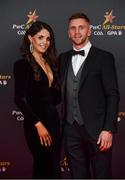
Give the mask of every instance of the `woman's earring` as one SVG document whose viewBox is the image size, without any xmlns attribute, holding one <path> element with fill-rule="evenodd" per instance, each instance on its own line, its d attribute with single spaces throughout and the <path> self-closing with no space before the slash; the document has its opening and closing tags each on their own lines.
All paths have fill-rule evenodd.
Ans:
<svg viewBox="0 0 125 180">
<path fill-rule="evenodd" d="M 34 44 L 30 43 L 30 52 L 33 53 L 33 45 Z"/>
</svg>

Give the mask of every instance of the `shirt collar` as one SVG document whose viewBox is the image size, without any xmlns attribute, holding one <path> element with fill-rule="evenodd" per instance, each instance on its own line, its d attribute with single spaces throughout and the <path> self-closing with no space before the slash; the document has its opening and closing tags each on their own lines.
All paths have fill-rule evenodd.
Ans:
<svg viewBox="0 0 125 180">
<path fill-rule="evenodd" d="M 88 41 L 86 45 L 80 49 L 79 50 L 74 47 L 72 48 L 76 51 L 84 50 L 85 52 L 85 56 L 87 56 L 92 45 L 90 41 Z"/>
</svg>

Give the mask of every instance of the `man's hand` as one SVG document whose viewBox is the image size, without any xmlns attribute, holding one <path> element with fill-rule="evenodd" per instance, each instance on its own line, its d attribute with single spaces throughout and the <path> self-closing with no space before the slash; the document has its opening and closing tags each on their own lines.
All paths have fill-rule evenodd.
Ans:
<svg viewBox="0 0 125 180">
<path fill-rule="evenodd" d="M 105 151 L 109 149 L 112 145 L 112 141 L 113 137 L 112 132 L 103 130 L 102 132 L 101 130 L 101 132 L 98 139 L 97 144 L 101 144 L 100 145 L 99 147 L 100 151 Z"/>
<path fill-rule="evenodd" d="M 41 144 L 42 145 L 48 147 L 46 146 L 51 146 L 52 140 L 51 136 L 45 126 L 40 122 L 40 121 L 36 123 L 35 126 L 37 130 L 38 134 L 40 138 Z"/>
</svg>

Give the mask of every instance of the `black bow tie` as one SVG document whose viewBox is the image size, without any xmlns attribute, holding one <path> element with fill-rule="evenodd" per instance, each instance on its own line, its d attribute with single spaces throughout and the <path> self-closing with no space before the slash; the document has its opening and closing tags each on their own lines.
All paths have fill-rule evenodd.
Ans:
<svg viewBox="0 0 125 180">
<path fill-rule="evenodd" d="M 85 51 L 84 50 L 78 51 L 72 50 L 71 52 L 72 56 L 80 54 L 79 55 L 85 56 Z"/>
</svg>

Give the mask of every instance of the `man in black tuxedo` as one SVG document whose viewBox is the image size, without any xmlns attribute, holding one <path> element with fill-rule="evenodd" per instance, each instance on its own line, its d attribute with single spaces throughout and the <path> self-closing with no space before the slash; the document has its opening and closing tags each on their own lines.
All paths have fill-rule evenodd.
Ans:
<svg viewBox="0 0 125 180">
<path fill-rule="evenodd" d="M 77 13 L 72 15 L 69 19 L 68 24 L 68 32 L 69 38 L 72 43 L 73 49 L 59 55 L 60 69 L 62 92 L 63 115 L 64 124 L 63 128 L 64 140 L 64 146 L 66 150 L 67 155 L 71 172 L 71 177 L 78 179 L 91 178 L 90 168 L 92 169 L 93 175 L 92 177 L 97 178 L 111 178 L 111 169 L 112 149 L 112 145 L 113 133 L 115 133 L 117 128 L 117 114 L 118 110 L 119 94 L 117 82 L 117 78 L 115 66 L 114 58 L 112 54 L 103 50 L 97 48 L 93 46 L 89 40 L 91 33 L 90 23 L 89 19 L 85 14 L 81 13 Z"/>
</svg>

